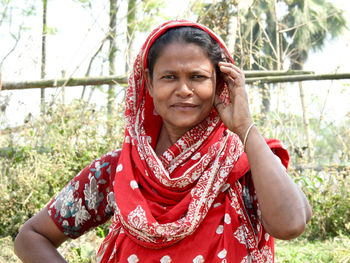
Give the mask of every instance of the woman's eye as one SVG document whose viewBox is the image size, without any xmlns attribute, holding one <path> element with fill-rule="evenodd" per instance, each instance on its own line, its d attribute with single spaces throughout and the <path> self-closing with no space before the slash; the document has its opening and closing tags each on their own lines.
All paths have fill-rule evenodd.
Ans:
<svg viewBox="0 0 350 263">
<path fill-rule="evenodd" d="M 172 80 L 175 79 L 175 76 L 173 75 L 166 75 L 161 78 L 168 80 Z"/>
<path fill-rule="evenodd" d="M 194 75 L 193 74 L 192 79 L 197 80 L 205 79 L 206 77 L 207 76 L 199 75 Z"/>
</svg>

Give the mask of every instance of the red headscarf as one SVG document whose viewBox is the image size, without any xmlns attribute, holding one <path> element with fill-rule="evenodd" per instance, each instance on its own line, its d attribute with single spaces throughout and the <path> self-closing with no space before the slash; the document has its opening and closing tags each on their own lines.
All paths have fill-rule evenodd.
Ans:
<svg viewBox="0 0 350 263">
<path fill-rule="evenodd" d="M 162 124 L 162 119 L 154 110 L 153 100 L 148 93 L 144 73 L 147 66 L 147 56 L 150 48 L 156 39 L 169 29 L 174 27 L 187 26 L 196 27 L 206 32 L 221 45 L 223 54 L 228 61 L 234 62 L 223 42 L 209 29 L 199 24 L 183 20 L 169 21 L 155 29 L 148 37 L 135 61 L 132 74 L 129 79 L 125 107 L 126 128 L 125 137 L 115 175 L 114 187 L 115 203 L 115 213 L 110 232 L 99 249 L 98 258 L 103 262 L 122 262 L 120 254 L 126 254 L 123 250 L 138 251 L 139 255 L 133 254 L 127 258 L 131 260 L 134 255 L 137 260 L 143 252 L 147 258 L 146 262 L 152 262 L 150 249 L 156 251 L 186 243 L 190 236 L 197 235 L 198 229 L 206 218 L 205 225 L 211 223 L 206 217 L 216 201 L 222 194 L 224 199 L 228 198 L 231 208 L 236 212 L 217 213 L 208 218 L 223 217 L 232 219 L 233 230 L 225 232 L 231 233 L 232 240 L 234 230 L 242 226 L 240 234 L 245 236 L 248 245 L 236 258 L 248 259 L 248 250 L 253 262 L 266 262 L 258 247 L 258 241 L 244 209 L 242 198 L 242 190 L 237 180 L 249 170 L 247 159 L 240 158 L 243 152 L 242 144 L 237 135 L 227 130 L 214 108 L 206 119 L 190 130 L 158 158 L 154 150 Z M 217 252 L 222 254 L 221 260 L 226 258 L 227 250 L 222 243 Z M 221 95 L 224 100 L 228 100 L 227 86 Z M 202 242 L 212 242 L 203 236 Z M 217 229 L 218 225 L 213 224 L 210 228 Z M 244 159 L 238 166 L 237 159 Z M 178 253 L 183 253 L 180 247 Z M 218 243 L 211 247 L 218 247 Z M 125 236 L 122 240 L 119 235 Z M 217 262 L 207 258 L 211 262 Z M 238 169 L 234 169 L 237 164 Z"/>
</svg>

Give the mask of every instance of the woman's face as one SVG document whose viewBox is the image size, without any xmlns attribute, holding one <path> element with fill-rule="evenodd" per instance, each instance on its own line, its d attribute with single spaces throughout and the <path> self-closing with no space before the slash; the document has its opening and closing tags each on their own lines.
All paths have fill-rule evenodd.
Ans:
<svg viewBox="0 0 350 263">
<path fill-rule="evenodd" d="M 154 105 L 157 112 L 162 118 L 164 124 L 168 130 L 182 135 L 206 118 L 209 114 L 212 108 L 214 100 L 216 84 L 216 73 L 215 68 L 204 49 L 195 44 L 183 43 L 172 43 L 165 47 L 156 61 L 154 66 L 152 80 L 147 73 L 147 79 L 149 92 L 153 99 Z"/>
</svg>

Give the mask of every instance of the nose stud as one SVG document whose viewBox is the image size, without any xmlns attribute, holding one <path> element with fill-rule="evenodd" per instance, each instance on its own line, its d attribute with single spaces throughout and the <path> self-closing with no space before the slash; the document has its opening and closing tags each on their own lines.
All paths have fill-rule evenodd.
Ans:
<svg viewBox="0 0 350 263">
<path fill-rule="evenodd" d="M 192 88 L 191 91 L 194 92 L 194 88 Z"/>
</svg>

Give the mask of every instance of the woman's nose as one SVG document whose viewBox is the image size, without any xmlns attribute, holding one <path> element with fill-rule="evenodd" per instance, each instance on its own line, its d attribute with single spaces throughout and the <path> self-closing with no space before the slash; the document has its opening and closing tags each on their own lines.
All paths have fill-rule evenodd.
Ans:
<svg viewBox="0 0 350 263">
<path fill-rule="evenodd" d="M 194 95 L 193 94 L 193 88 L 191 88 L 191 86 L 189 82 L 185 81 L 179 81 L 179 87 L 178 85 L 176 92 L 177 90 L 177 95 L 178 95 L 182 97 L 186 97 Z"/>
</svg>

